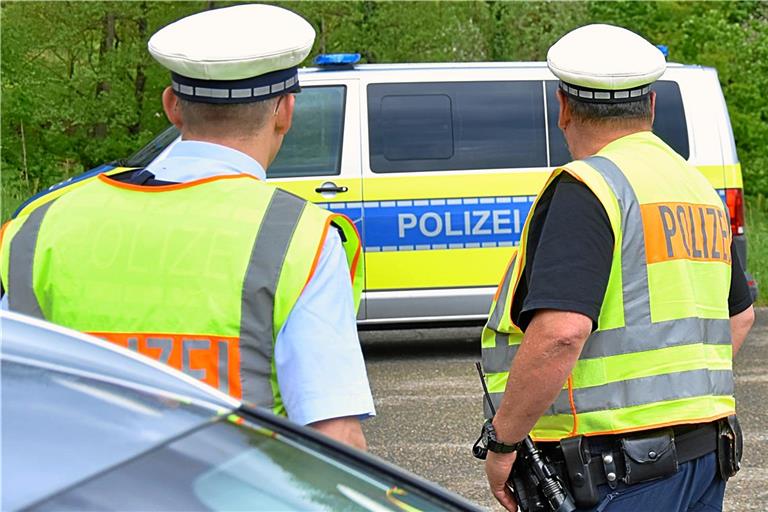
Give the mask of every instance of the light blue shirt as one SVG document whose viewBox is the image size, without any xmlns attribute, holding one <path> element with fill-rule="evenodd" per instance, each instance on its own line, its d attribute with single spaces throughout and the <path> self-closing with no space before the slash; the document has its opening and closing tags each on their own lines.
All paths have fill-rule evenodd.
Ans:
<svg viewBox="0 0 768 512">
<path fill-rule="evenodd" d="M 274 355 L 279 387 L 289 418 L 296 423 L 305 424 L 338 417 L 356 416 L 362 419 L 375 415 L 375 410 L 357 332 L 352 289 L 346 257 L 338 233 L 331 229 L 326 239 L 315 271 L 277 336 Z M 265 181 L 265 171 L 258 162 L 239 151 L 216 144 L 193 141 L 180 141 L 163 158 L 146 167 L 158 180 L 182 183 L 218 175 L 246 173 Z M 2 301 L 2 308 L 7 310 L 7 294 Z"/>
</svg>

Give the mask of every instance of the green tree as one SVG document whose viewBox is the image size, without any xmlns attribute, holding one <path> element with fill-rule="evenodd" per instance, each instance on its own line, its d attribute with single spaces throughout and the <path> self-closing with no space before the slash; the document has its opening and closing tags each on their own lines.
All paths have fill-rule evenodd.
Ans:
<svg viewBox="0 0 768 512">
<path fill-rule="evenodd" d="M 493 21 L 493 30 L 489 32 L 492 60 L 497 61 L 544 61 L 549 47 L 562 36 L 571 30 L 588 22 L 588 4 L 583 2 L 546 1 L 542 2 L 505 2 L 494 1 L 487 2 Z"/>
<path fill-rule="evenodd" d="M 632 29 L 655 43 L 669 45 L 671 61 L 704 65 L 716 68 L 728 106 L 739 156 L 741 160 L 746 194 L 768 194 L 768 105 L 764 98 L 764 91 L 768 90 L 768 3 L 758 1 L 738 2 L 595 2 L 588 5 L 592 21 L 617 24 Z"/>
<path fill-rule="evenodd" d="M 2 4 L 2 123 L 3 217 L 8 216 L 7 203 L 14 203 L 42 188 L 96 165 L 131 153 L 166 123 L 160 108 L 159 94 L 167 82 L 167 76 L 146 53 L 147 35 L 171 20 L 201 9 L 202 4 L 137 2 L 12 2 Z"/>
<path fill-rule="evenodd" d="M 490 18 L 486 4 L 479 2 L 441 2 L 383 2 L 376 5 L 375 14 L 368 21 L 365 44 L 371 62 L 425 62 L 480 61 L 489 59 L 490 51 L 485 33 L 489 27 Z"/>
</svg>

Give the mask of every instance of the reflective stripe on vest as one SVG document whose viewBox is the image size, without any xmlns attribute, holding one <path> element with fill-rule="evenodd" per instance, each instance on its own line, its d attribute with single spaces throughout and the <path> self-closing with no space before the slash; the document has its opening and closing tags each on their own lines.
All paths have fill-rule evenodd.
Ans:
<svg viewBox="0 0 768 512">
<path fill-rule="evenodd" d="M 615 248 L 614 264 L 611 279 L 618 278 L 621 285 L 620 297 L 610 297 L 610 284 L 601 313 L 598 330 L 590 336 L 566 386 L 537 424 L 532 434 L 537 439 L 555 440 L 570 435 L 639 430 L 667 422 L 671 424 L 705 420 L 723 416 L 733 410 L 730 325 L 726 311 L 717 312 L 718 318 L 685 317 L 653 322 L 643 219 L 640 203 L 628 178 L 612 161 L 600 155 L 585 160 L 578 169 L 558 169 L 551 175 L 548 185 L 561 171 L 569 172 L 592 189 L 605 206 L 620 245 Z M 517 256 L 521 263 L 511 265 L 501 285 L 483 334 L 482 351 L 483 363 L 494 404 L 498 407 L 505 388 L 509 369 L 523 336 L 510 317 L 513 294 L 524 269 L 525 236 Z M 605 316 L 623 317 L 622 325 L 605 329 L 600 327 Z M 611 208 L 609 195 L 599 193 L 600 180 L 609 187 L 618 209 Z M 622 307 L 615 312 L 612 303 Z M 491 414 L 486 405 L 486 417 Z M 727 290 L 719 290 L 727 296 Z"/>
<path fill-rule="evenodd" d="M 345 217 L 327 212 L 288 192 L 241 177 L 164 187 L 180 195 L 154 202 L 159 188 L 125 186 L 106 179 L 85 185 L 13 221 L 17 224 L 0 248 L 1 261 L 7 261 L 7 278 L 10 309 L 49 320 L 96 335 L 169 364 L 229 394 L 285 414 L 273 362 L 274 340 L 312 274 L 332 221 L 342 229 L 353 282 L 354 302 L 359 303 L 362 274 L 360 241 L 353 223 Z M 115 229 L 104 228 L 104 242 L 114 250 L 118 263 L 108 264 L 101 283 L 114 286 L 107 298 L 115 307 L 104 306 L 100 290 L 85 286 L 75 291 L 77 283 L 89 279 L 86 261 L 77 266 L 68 252 L 88 251 L 88 243 L 103 254 L 111 253 L 97 242 L 82 239 L 91 221 L 98 231 L 102 226 L 81 212 L 89 204 L 98 211 L 104 204 L 115 205 Z M 158 223 L 155 230 L 137 230 L 147 216 L 132 222 L 132 212 L 142 208 L 142 201 L 161 209 L 167 220 L 182 219 L 168 229 L 169 236 L 176 236 L 175 249 L 151 246 L 164 226 Z M 215 206 L 216 220 L 195 211 L 191 219 L 184 219 L 185 209 L 196 197 Z M 82 223 L 74 233 L 82 247 L 67 247 L 65 238 L 59 238 L 69 225 L 85 219 L 85 230 Z M 136 289 L 137 301 L 120 295 L 134 285 L 131 276 L 144 279 L 149 289 Z M 209 296 L 182 293 L 189 274 L 196 290 L 213 292 Z M 231 250 L 213 239 L 221 234 L 221 241 L 238 240 Z M 75 267 L 74 277 L 62 278 L 57 272 Z M 218 199 L 220 194 L 233 194 L 232 205 Z M 219 283 L 234 283 L 237 289 L 223 289 Z M 144 312 L 141 294 L 147 295 L 148 309 Z M 50 264 L 52 252 L 57 256 L 56 265 Z M 187 264 L 191 270 L 176 267 L 177 263 Z M 135 259 L 138 268 L 127 269 Z M 240 221 L 227 226 L 229 219 Z"/>
<path fill-rule="evenodd" d="M 249 370 L 242 375 L 244 389 L 248 391 L 243 398 L 258 404 L 268 404 L 273 407 L 272 399 L 274 395 L 271 382 L 272 370 L 273 341 L 275 336 L 273 311 L 277 292 L 277 283 L 286 255 L 289 244 L 306 202 L 277 188 L 272 197 L 253 246 L 242 292 L 240 335 L 241 365 Z"/>
<path fill-rule="evenodd" d="M 30 214 L 17 234 L 12 239 L 10 245 L 10 258 L 6 293 L 13 288 L 19 292 L 8 295 L 8 302 L 9 310 L 19 312 L 40 319 L 44 319 L 43 314 L 33 288 L 33 271 L 32 264 L 34 257 L 38 236 L 42 222 L 48 210 L 53 203 L 47 203 Z"/>
</svg>

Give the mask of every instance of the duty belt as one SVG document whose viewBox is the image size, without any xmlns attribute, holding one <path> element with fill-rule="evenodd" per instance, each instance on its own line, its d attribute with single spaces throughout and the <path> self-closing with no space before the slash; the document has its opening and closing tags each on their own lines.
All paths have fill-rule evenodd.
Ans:
<svg viewBox="0 0 768 512">
<path fill-rule="evenodd" d="M 625 480 L 626 472 L 625 456 L 620 447 L 621 439 L 628 436 L 620 437 L 615 435 L 616 439 L 607 443 L 615 445 L 604 451 L 590 450 L 591 456 L 588 466 L 593 485 L 610 484 Z M 674 441 L 677 457 L 677 463 L 681 464 L 698 458 L 715 451 L 717 447 L 717 423 L 708 423 L 700 425 L 682 433 L 675 435 Z M 562 475 L 568 474 L 563 454 L 559 446 L 552 443 L 549 447 L 543 443 L 539 445 L 542 450 L 558 467 Z M 572 480 L 573 475 L 569 475 Z"/>
</svg>

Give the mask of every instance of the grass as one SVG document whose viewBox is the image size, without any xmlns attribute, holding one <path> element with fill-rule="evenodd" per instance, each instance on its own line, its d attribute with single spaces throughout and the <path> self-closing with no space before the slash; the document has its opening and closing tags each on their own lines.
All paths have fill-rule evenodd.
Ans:
<svg viewBox="0 0 768 512">
<path fill-rule="evenodd" d="M 23 201 L 23 197 L 17 191 L 13 190 L 4 183 L 2 187 L 2 193 L 0 197 L 0 222 L 3 223 L 9 219 L 15 210 Z"/>
<path fill-rule="evenodd" d="M 747 197 L 745 217 L 748 250 L 748 269 L 758 284 L 760 292 L 756 305 L 761 306 L 768 306 L 768 197 L 761 195 Z"/>
</svg>

